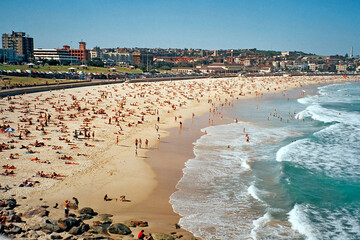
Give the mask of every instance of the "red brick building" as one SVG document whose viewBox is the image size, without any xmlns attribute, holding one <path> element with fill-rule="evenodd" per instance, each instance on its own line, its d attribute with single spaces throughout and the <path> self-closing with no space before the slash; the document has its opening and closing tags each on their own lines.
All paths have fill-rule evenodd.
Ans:
<svg viewBox="0 0 360 240">
<path fill-rule="evenodd" d="M 84 42 L 79 42 L 79 49 L 70 49 L 70 46 L 66 45 L 63 46 L 63 49 L 68 50 L 70 54 L 71 55 L 76 57 L 81 61 L 85 61 L 90 59 L 90 54 L 89 50 L 86 49 L 86 43 Z"/>
</svg>

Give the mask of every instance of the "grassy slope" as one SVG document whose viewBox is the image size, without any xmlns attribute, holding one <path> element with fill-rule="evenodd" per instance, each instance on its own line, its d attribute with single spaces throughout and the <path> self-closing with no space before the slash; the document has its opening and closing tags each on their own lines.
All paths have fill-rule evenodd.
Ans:
<svg viewBox="0 0 360 240">
<path fill-rule="evenodd" d="M 68 83 L 72 82 L 76 82 L 76 80 L 58 80 L 41 78 L 23 77 L 12 76 L 8 76 L 0 75 L 0 87 L 4 87 L 6 86 L 18 84 L 23 86 L 30 85 L 39 85 L 49 83 L 47 84 L 58 83 L 66 82 Z M 3 80 L 3 78 L 9 79 L 11 80 Z"/>
</svg>

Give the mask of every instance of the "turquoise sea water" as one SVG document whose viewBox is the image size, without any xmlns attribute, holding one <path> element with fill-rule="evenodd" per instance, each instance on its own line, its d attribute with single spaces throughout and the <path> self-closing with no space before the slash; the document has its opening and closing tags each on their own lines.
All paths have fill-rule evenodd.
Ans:
<svg viewBox="0 0 360 240">
<path fill-rule="evenodd" d="M 265 96 L 261 99 L 243 100 L 234 103 L 234 107 L 228 115 L 233 118 L 237 118 L 240 122 L 223 125 L 213 126 L 204 129 L 208 134 L 203 136 L 194 143 L 194 158 L 187 161 L 183 177 L 177 185 L 178 191 L 172 195 L 170 201 L 175 211 L 182 216 L 180 223 L 183 227 L 204 239 L 360 239 L 360 83 L 346 83 L 326 86 L 315 89 L 305 89 L 307 94 L 299 98 L 289 98 L 286 93 L 276 96 Z M 301 90 L 295 90 L 293 94 L 301 96 Z M 245 134 L 249 134 L 250 142 L 246 142 Z"/>
</svg>

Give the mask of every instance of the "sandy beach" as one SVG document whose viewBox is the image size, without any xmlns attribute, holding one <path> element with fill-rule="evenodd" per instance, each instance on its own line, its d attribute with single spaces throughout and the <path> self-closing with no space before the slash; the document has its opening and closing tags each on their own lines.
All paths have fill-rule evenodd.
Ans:
<svg viewBox="0 0 360 240">
<path fill-rule="evenodd" d="M 359 81 L 360 77 L 325 76 L 311 77 L 282 77 L 207 79 L 144 83 L 129 83 L 69 89 L 29 94 L 0 99 L 1 125 L 0 143 L 1 147 L 0 155 L 1 169 L 0 183 L 2 188 L 11 187 L 7 190 L 0 191 L 0 199 L 15 197 L 23 210 L 45 204 L 51 207 L 51 218 L 64 217 L 64 201 L 75 197 L 80 201 L 79 208 L 90 207 L 99 213 L 112 214 L 114 223 L 132 220 L 147 221 L 150 227 L 131 229 L 136 237 L 141 228 L 145 230 L 145 234 L 156 232 L 183 236 L 183 239 L 190 239 L 194 236 L 183 229 L 175 229 L 180 217 L 174 213 L 169 202 L 170 195 L 176 191 L 176 184 L 182 176 L 182 170 L 186 161 L 193 156 L 192 143 L 201 136 L 200 128 L 233 120 L 222 118 L 221 107 L 231 107 L 232 100 L 255 97 L 260 97 L 264 94 L 283 91 L 304 86 L 350 81 Z M 110 200 L 103 201 L 106 194 Z M 59 208 L 52 208 L 57 202 Z M 117 235 L 110 235 L 116 240 Z M 92 225 L 93 219 L 87 222 Z"/>
</svg>

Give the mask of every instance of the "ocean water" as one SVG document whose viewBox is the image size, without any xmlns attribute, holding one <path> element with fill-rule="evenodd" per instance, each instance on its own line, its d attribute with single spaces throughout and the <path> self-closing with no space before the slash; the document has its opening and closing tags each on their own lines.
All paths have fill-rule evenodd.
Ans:
<svg viewBox="0 0 360 240">
<path fill-rule="evenodd" d="M 360 239 L 360 83 L 347 83 L 325 86 L 314 89 L 305 89 L 307 94 L 302 95 L 301 89 L 291 93 L 302 97 L 298 98 L 289 97 L 286 92 L 275 97 L 266 95 L 261 99 L 242 100 L 234 103 L 234 107 L 228 116 L 240 121 L 236 123 L 207 127 L 201 131 L 208 132 L 194 143 L 194 158 L 188 160 L 183 171 L 184 175 L 177 185 L 178 190 L 169 198 L 174 210 L 181 215 L 180 225 L 202 239 Z M 251 141 L 247 142 L 245 134 L 248 134 Z"/>
</svg>

